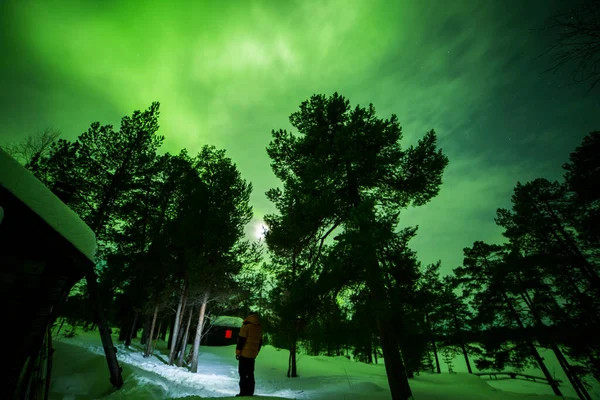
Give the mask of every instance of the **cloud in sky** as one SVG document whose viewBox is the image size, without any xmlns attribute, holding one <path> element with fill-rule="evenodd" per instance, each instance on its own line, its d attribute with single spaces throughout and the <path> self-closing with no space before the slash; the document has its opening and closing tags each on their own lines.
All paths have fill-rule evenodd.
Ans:
<svg viewBox="0 0 600 400">
<path fill-rule="evenodd" d="M 441 258 L 446 272 L 461 262 L 462 248 L 477 240 L 499 240 L 499 230 L 492 221 L 496 207 L 507 206 L 514 183 L 540 176 L 559 178 L 561 164 L 585 134 L 598 127 L 599 101 L 583 97 L 583 88 L 568 86 L 564 75 L 542 75 L 545 59 L 536 59 L 552 38 L 530 29 L 539 28 L 560 2 L 530 1 L 512 4 L 465 1 L 352 1 L 303 1 L 101 2 L 39 0 L 24 2 L 5 2 L 0 7 L 0 51 L 7 57 L 0 65 L 0 82 L 5 89 L 0 94 L 0 118 L 7 122 L 0 129 L 3 140 L 14 140 L 50 125 L 62 131 L 65 138 L 73 139 L 96 120 L 117 125 L 120 118 L 157 100 L 161 102 L 161 133 L 166 136 L 165 151 L 176 152 L 185 146 L 192 154 L 206 143 L 225 149 L 255 189 L 252 198 L 257 220 L 273 210 L 263 193 L 278 183 L 271 171 L 265 149 L 269 142 L 271 129 L 290 128 L 288 117 L 310 94 L 340 92 L 354 104 L 373 103 L 383 118 L 395 112 L 402 123 L 406 145 L 414 144 L 428 129 L 437 129 L 440 144 L 451 160 L 440 195 L 427 206 L 406 212 L 403 223 L 421 226 L 413 245 L 425 263 Z"/>
</svg>

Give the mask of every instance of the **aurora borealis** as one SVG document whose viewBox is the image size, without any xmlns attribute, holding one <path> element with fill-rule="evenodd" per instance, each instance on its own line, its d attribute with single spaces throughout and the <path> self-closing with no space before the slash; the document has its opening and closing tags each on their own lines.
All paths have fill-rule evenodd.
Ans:
<svg viewBox="0 0 600 400">
<path fill-rule="evenodd" d="M 550 66 L 547 57 L 540 56 L 553 39 L 553 32 L 539 30 L 547 17 L 567 3 L 562 1 L 493 2 L 489 1 L 384 1 L 376 0 L 336 1 L 104 1 L 4 0 L 0 6 L 0 144 L 15 141 L 48 127 L 60 130 L 64 138 L 74 139 L 94 121 L 118 125 L 120 118 L 136 109 L 146 109 L 154 99 L 161 102 L 160 133 L 166 137 L 163 151 L 177 152 L 185 146 L 193 155 L 204 143 L 224 148 L 254 187 L 252 198 L 257 226 L 264 214 L 274 211 L 263 192 L 279 183 L 271 171 L 266 151 L 271 129 L 290 128 L 287 118 L 310 94 L 339 92 L 355 104 L 373 103 L 381 117 L 396 113 L 403 128 L 405 146 L 413 144 L 429 129 L 437 130 L 440 145 L 450 160 L 439 196 L 426 206 L 404 212 L 402 224 L 421 226 L 412 246 L 424 264 L 442 259 L 442 271 L 448 272 L 462 262 L 462 249 L 477 240 L 501 242 L 500 230 L 493 221 L 497 207 L 508 207 L 514 184 L 540 177 L 558 180 L 569 154 L 587 133 L 600 127 L 600 104 L 597 90 L 584 97 L 586 86 L 570 85 L 568 69 L 555 75 L 542 73 Z"/>
</svg>

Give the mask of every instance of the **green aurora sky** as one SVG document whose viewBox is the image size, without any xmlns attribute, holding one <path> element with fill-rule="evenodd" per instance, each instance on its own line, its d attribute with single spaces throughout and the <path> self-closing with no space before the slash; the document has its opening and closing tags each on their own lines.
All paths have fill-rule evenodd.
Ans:
<svg viewBox="0 0 600 400">
<path fill-rule="evenodd" d="M 451 160 L 439 195 L 429 205 L 404 212 L 401 225 L 419 225 L 418 235 L 411 244 L 424 264 L 442 260 L 444 274 L 462 263 L 462 249 L 477 240 L 501 242 L 501 231 L 493 221 L 497 207 L 508 207 L 514 184 L 540 177 L 559 180 L 568 155 L 588 132 L 600 128 L 598 90 L 585 97 L 586 85 L 569 85 L 569 70 L 555 75 L 542 73 L 549 65 L 547 57 L 538 57 L 552 41 L 553 33 L 534 30 L 543 26 L 547 17 L 568 2 L 552 1 L 433 0 L 409 1 L 350 0 L 262 1 L 106 1 L 0 0 L 0 143 L 13 142 L 50 126 L 61 131 L 64 138 L 73 140 L 95 121 L 118 126 L 120 118 L 157 100 L 161 102 L 160 133 L 166 137 L 163 150 L 176 153 L 185 146 L 193 155 L 205 143 L 226 149 L 246 179 L 254 185 L 252 200 L 256 218 L 247 231 L 252 233 L 264 214 L 274 211 L 263 192 L 279 183 L 272 173 L 266 151 L 272 129 L 291 128 L 287 119 L 310 94 L 339 92 L 355 104 L 373 103 L 381 117 L 397 114 L 403 127 L 405 147 L 413 143 L 432 127 L 439 134 L 439 143 Z"/>
</svg>

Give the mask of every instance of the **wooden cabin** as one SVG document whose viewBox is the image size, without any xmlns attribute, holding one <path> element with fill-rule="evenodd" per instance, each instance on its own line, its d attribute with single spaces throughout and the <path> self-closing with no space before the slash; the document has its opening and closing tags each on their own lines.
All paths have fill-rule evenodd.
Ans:
<svg viewBox="0 0 600 400">
<path fill-rule="evenodd" d="M 224 316 L 214 317 L 210 322 L 209 330 L 203 341 L 203 345 L 214 346 L 223 346 L 236 344 L 239 333 L 242 325 L 243 319 L 238 317 Z"/>
<path fill-rule="evenodd" d="M 65 300 L 73 285 L 93 270 L 97 239 L 91 229 L 68 207 L 26 169 L 0 148 L 0 298 L 3 310 L 1 335 L 3 347 L 4 377 L 0 390 L 0 399 L 37 399 L 46 398 L 48 394 L 52 351 L 50 330 L 53 313 L 58 305 Z"/>
</svg>

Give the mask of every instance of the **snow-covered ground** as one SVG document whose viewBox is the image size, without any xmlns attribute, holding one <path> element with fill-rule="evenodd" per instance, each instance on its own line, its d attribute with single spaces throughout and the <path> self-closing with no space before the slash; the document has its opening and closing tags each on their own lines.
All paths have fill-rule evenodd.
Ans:
<svg viewBox="0 0 600 400">
<path fill-rule="evenodd" d="M 83 399 L 173 399 L 178 398 L 195 399 L 214 398 L 231 399 L 239 392 L 238 383 L 237 363 L 234 356 L 234 346 L 216 347 L 202 346 L 199 361 L 199 373 L 193 374 L 184 369 L 167 365 L 166 344 L 160 340 L 153 357 L 144 359 L 138 341 L 128 349 L 118 344 L 118 358 L 123 368 L 124 385 L 118 392 L 111 388 L 106 363 L 97 331 L 85 332 L 78 330 L 78 335 L 71 339 L 58 337 L 53 340 L 55 351 L 50 399 L 78 400 Z M 369 365 L 351 361 L 343 357 L 331 357 L 298 355 L 299 378 L 292 379 L 286 378 L 288 352 L 267 346 L 261 352 L 256 363 L 256 395 L 265 399 L 275 399 L 388 400 L 390 396 L 384 367 L 380 365 Z M 466 368 L 461 368 L 461 360 L 458 356 L 453 363 L 456 374 L 435 374 L 423 373 L 409 381 L 416 400 L 534 399 L 539 400 L 556 399 L 548 385 L 521 380 L 505 379 L 491 381 L 466 373 Z M 558 379 L 564 379 L 561 388 L 566 398 L 578 398 L 559 370 L 550 366 Z M 597 387 L 592 397 L 600 399 L 600 392 Z M 538 370 L 526 371 L 537 376 L 542 376 Z"/>
</svg>

